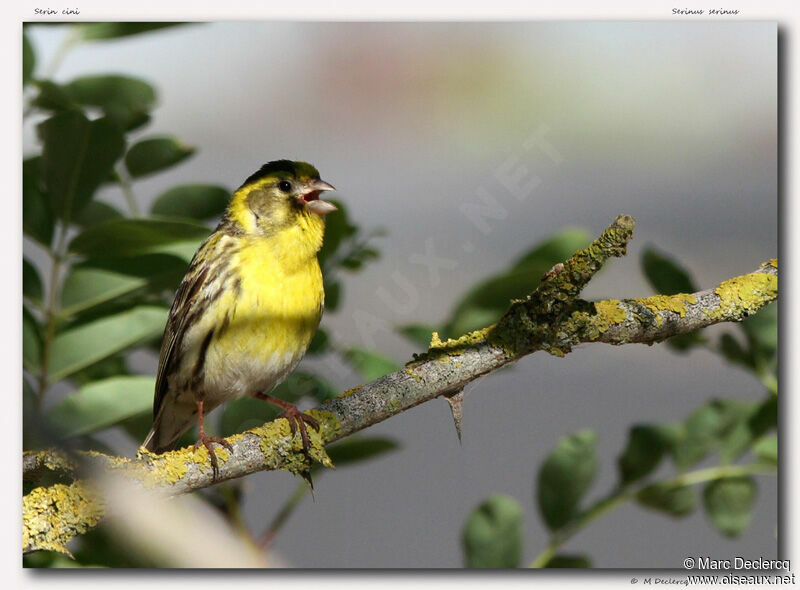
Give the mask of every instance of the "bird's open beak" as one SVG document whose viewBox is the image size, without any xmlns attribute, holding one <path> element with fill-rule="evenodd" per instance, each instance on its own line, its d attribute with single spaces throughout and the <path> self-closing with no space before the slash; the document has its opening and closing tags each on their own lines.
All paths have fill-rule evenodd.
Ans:
<svg viewBox="0 0 800 590">
<path fill-rule="evenodd" d="M 336 190 L 333 186 L 321 180 L 314 180 L 306 185 L 306 191 L 302 194 L 301 198 L 308 210 L 318 215 L 323 216 L 337 210 L 336 206 L 330 202 L 319 199 L 319 194 L 324 191 Z"/>
</svg>

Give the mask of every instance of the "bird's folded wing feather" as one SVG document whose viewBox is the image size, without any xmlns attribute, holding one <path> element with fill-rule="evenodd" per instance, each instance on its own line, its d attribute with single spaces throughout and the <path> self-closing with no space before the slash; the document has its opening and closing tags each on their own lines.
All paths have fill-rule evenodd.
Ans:
<svg viewBox="0 0 800 590">
<path fill-rule="evenodd" d="M 201 245 L 195 255 L 185 276 L 178 289 L 169 314 L 160 351 L 153 411 L 154 419 L 157 417 L 168 391 L 168 377 L 182 347 L 182 342 L 188 327 L 192 323 L 188 320 L 199 311 L 196 304 L 206 286 L 212 279 L 208 262 L 212 257 L 218 240 L 213 235 Z"/>
</svg>

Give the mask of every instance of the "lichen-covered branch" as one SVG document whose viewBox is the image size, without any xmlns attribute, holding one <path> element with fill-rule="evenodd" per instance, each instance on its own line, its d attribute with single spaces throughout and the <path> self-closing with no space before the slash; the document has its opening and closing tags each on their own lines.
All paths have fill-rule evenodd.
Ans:
<svg viewBox="0 0 800 590">
<path fill-rule="evenodd" d="M 228 438 L 234 451 L 218 448 L 219 470 L 215 479 L 205 447 L 183 449 L 155 456 L 142 449 L 136 458 L 109 457 L 98 453 L 82 453 L 70 458 L 52 450 L 25 454 L 24 470 L 32 476 L 49 465 L 64 472 L 73 472 L 76 465 L 124 474 L 146 488 L 157 488 L 174 496 L 263 470 L 285 469 L 295 473 L 306 473 L 312 459 L 331 467 L 324 446 L 436 397 L 453 394 L 472 381 L 540 349 L 562 357 L 577 343 L 604 342 L 617 345 L 636 342 L 651 343 L 724 321 L 739 321 L 777 298 L 777 260 L 771 260 L 752 273 L 725 281 L 714 289 L 696 293 L 623 300 L 608 300 L 591 303 L 578 298 L 582 289 L 609 258 L 622 256 L 633 233 L 634 219 L 623 214 L 592 244 L 549 271 L 535 291 L 524 300 L 514 301 L 497 324 L 444 342 L 434 332 L 428 352 L 418 355 L 401 370 L 349 391 L 309 412 L 322 424 L 319 433 L 310 430 L 312 446 L 309 459 L 301 450 L 299 440 L 292 438 L 286 421 L 281 419 Z M 66 551 L 65 542 L 95 525 L 103 515 L 103 502 L 78 479 L 74 484 L 38 488 L 25 497 L 23 549 L 29 551 L 48 548 Z"/>
</svg>

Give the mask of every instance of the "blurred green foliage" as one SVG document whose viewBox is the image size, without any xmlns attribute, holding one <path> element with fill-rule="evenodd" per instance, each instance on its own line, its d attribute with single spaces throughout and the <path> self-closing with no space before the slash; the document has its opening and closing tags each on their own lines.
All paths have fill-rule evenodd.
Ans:
<svg viewBox="0 0 800 590">
<path fill-rule="evenodd" d="M 46 262 L 30 256 L 23 257 L 23 448 L 54 447 L 107 450 L 96 434 L 115 427 L 139 444 L 151 426 L 154 376 L 131 374 L 128 359 L 137 350 L 157 355 L 170 303 L 194 253 L 226 208 L 232 190 L 218 183 L 177 185 L 162 192 L 152 202 L 149 214 L 141 214 L 137 180 L 170 172 L 198 151 L 169 133 L 146 134 L 158 97 L 156 89 L 147 81 L 116 73 L 82 76 L 61 84 L 38 75 L 42 68 L 28 34 L 30 25 L 23 30 L 23 75 L 26 119 L 35 117 L 38 149 L 23 161 L 23 232 L 46 253 Z M 338 202 L 338 211 L 328 216 L 325 245 L 320 257 L 326 277 L 327 311 L 332 312 L 341 304 L 343 274 L 357 272 L 380 255 L 372 244 L 381 231 L 363 231 L 349 216 L 346 206 Z M 117 567 L 144 565 L 117 549 L 102 529 L 82 538 L 75 553 L 76 561 L 45 552 L 24 558 L 28 567 L 108 566 Z M 180 23 L 89 23 L 68 25 L 60 55 L 79 44 L 122 39 L 175 26 Z M 207 427 L 228 436 L 275 418 L 274 407 L 252 398 L 230 403 L 211 416 Z M 320 328 L 308 356 L 334 355 L 364 376 L 394 369 L 394 362 L 373 351 L 363 351 L 337 343 Z M 339 392 L 322 373 L 294 372 L 274 393 L 287 401 L 326 401 Z M 330 454 L 339 456 L 338 467 L 391 452 L 398 444 L 389 439 L 355 439 L 332 446 Z M 231 496 L 241 502 L 240 490 L 222 500 L 223 489 L 208 494 L 209 501 L 229 505 Z M 70 389 L 66 396 L 54 403 L 47 398 L 56 382 Z M 115 192 L 124 198 L 126 211 L 100 199 Z M 187 433 L 182 442 L 193 443 L 193 433 Z M 239 482 L 224 488 L 238 490 Z"/>
<path fill-rule="evenodd" d="M 477 284 L 467 291 L 455 304 L 449 318 L 440 326 L 414 324 L 400 327 L 399 331 L 417 345 L 427 348 L 429 343 L 432 331 L 437 331 L 442 338 L 456 337 L 467 332 L 485 327 L 497 321 L 507 309 L 511 300 L 523 298 L 537 287 L 544 274 L 556 264 L 566 259 L 577 250 L 587 246 L 590 240 L 588 232 L 576 229 L 566 229 L 530 249 L 516 260 L 508 269 Z"/>
<path fill-rule="evenodd" d="M 522 520 L 523 510 L 517 501 L 507 496 L 493 495 L 478 507 L 470 516 L 464 528 L 462 542 L 466 557 L 467 567 L 478 568 L 513 568 L 519 566 L 522 555 L 523 533 Z"/>
<path fill-rule="evenodd" d="M 629 430 L 627 443 L 617 459 L 618 481 L 609 493 L 588 504 L 585 500 L 598 469 L 594 432 L 588 429 L 562 438 L 540 465 L 535 486 L 538 512 L 552 535 L 548 546 L 532 561 L 532 567 L 591 568 L 588 556 L 559 554 L 560 547 L 592 521 L 623 502 L 634 502 L 642 507 L 677 519 L 693 513 L 699 505 L 695 485 L 703 484 L 702 505 L 711 525 L 724 536 L 735 537 L 747 530 L 757 490 L 754 475 L 777 472 L 777 304 L 772 303 L 723 334 L 714 342 L 697 332 L 669 338 L 664 344 L 682 355 L 700 347 L 719 355 L 721 359 L 748 371 L 766 390 L 760 400 L 711 399 L 679 423 L 635 424 Z M 515 568 L 521 565 L 520 550 L 515 544 L 502 554 L 487 551 L 478 543 L 465 540 L 487 538 L 486 524 L 487 503 L 483 503 L 468 517 L 463 534 L 464 562 L 469 567 Z M 655 291 L 662 295 L 697 291 L 687 270 L 667 254 L 647 247 L 642 256 L 642 270 Z M 503 521 L 503 529 L 515 540 L 523 525 L 523 511 L 506 511 L 515 522 Z M 487 324 L 496 321 L 502 312 L 488 304 L 476 305 Z M 422 326 L 407 326 L 402 329 L 409 338 L 422 343 L 426 335 Z M 544 255 L 546 248 L 534 247 L 528 257 L 542 256 L 538 270 L 558 261 Z M 668 457 L 672 459 L 675 474 L 654 479 Z M 486 279 L 483 285 L 503 285 L 508 272 Z M 696 469 L 697 465 L 716 454 L 717 461 L 710 467 Z M 520 286 L 510 297 L 522 297 L 528 292 Z M 463 300 L 477 301 L 475 288 Z M 557 235 L 544 244 L 562 243 Z M 508 497 L 503 502 L 516 502 Z"/>
<path fill-rule="evenodd" d="M 561 438 L 554 450 L 541 465 L 538 476 L 537 494 L 539 510 L 547 526 L 552 530 L 556 530 L 564 526 L 575 513 L 585 493 L 589 490 L 597 472 L 597 458 L 595 452 L 595 433 L 587 430 Z"/>
</svg>

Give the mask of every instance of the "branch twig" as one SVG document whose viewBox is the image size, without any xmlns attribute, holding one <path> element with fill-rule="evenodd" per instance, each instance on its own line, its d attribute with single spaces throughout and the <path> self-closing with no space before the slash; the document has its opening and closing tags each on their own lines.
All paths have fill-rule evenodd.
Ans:
<svg viewBox="0 0 800 590">
<path fill-rule="evenodd" d="M 617 345 L 635 342 L 650 343 L 724 321 L 739 321 L 777 298 L 777 260 L 764 263 L 753 273 L 727 280 L 714 289 L 697 293 L 624 300 L 608 300 L 592 303 L 577 299 L 580 292 L 608 258 L 622 256 L 633 234 L 634 218 L 622 215 L 586 249 L 580 251 L 545 276 L 536 290 L 525 300 L 515 301 L 497 324 L 442 343 L 434 332 L 429 350 L 398 371 L 348 391 L 309 412 L 321 423 L 320 433 L 311 431 L 311 458 L 331 468 L 324 446 L 432 399 L 458 391 L 472 381 L 540 349 L 561 357 L 579 342 L 603 342 Z M 205 448 L 186 448 L 156 456 L 142 449 L 134 460 L 93 453 L 79 453 L 82 465 L 122 473 L 146 487 L 160 489 L 171 495 L 183 494 L 263 470 L 285 469 L 297 474 L 308 471 L 311 462 L 291 435 L 286 420 L 278 420 L 228 438 L 234 451 L 218 448 L 219 472 L 215 480 Z M 77 529 L 63 526 L 64 512 L 53 513 L 24 504 L 24 551 L 64 546 Z M 70 492 L 62 486 L 53 498 L 74 510 L 87 507 L 86 515 L 70 514 L 71 522 L 97 521 L 97 506 L 84 507 L 86 495 L 64 502 L 63 494 Z M 50 451 L 40 451 L 28 464 L 43 465 Z M 40 497 L 52 488 L 38 488 Z"/>
</svg>

